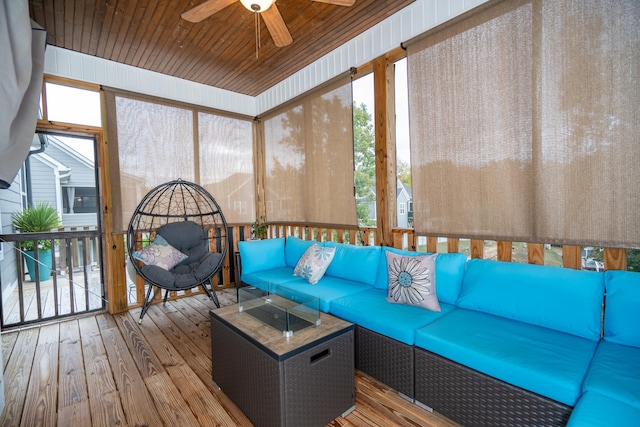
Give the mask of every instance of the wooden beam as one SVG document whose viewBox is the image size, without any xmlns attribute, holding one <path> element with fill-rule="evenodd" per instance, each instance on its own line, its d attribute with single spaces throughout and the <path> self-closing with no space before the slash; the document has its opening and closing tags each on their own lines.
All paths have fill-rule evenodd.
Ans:
<svg viewBox="0 0 640 427">
<path fill-rule="evenodd" d="M 254 143 L 253 147 L 254 151 L 255 191 L 256 203 L 256 218 L 262 216 L 266 216 L 265 190 L 264 185 L 266 175 L 265 168 L 265 151 L 264 128 L 264 123 L 259 120 L 254 120 L 253 128 L 254 138 L 253 137 Z"/>
<path fill-rule="evenodd" d="M 394 78 L 393 65 L 390 61 L 385 56 L 377 58 L 373 61 L 374 77 L 375 143 L 376 167 L 376 201 L 377 223 L 377 243 L 384 246 L 393 246 L 392 229 L 394 225 L 396 192 L 395 143 L 395 119 L 393 115 L 393 107 L 394 95 L 393 84 Z"/>
</svg>

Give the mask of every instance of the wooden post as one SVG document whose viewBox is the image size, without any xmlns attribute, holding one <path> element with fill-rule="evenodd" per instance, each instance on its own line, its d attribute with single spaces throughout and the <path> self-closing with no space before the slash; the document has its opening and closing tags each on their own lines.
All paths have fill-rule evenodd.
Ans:
<svg viewBox="0 0 640 427">
<path fill-rule="evenodd" d="M 392 230 L 395 216 L 396 185 L 395 120 L 393 113 L 394 91 L 393 87 L 394 79 L 393 65 L 386 56 L 374 59 L 373 64 L 374 76 L 375 132 L 376 182 L 377 241 L 379 245 L 392 246 L 393 242 Z"/>
</svg>

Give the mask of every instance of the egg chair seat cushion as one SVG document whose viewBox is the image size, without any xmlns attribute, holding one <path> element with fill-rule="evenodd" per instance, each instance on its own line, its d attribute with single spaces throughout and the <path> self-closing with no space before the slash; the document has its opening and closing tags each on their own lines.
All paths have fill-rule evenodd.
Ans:
<svg viewBox="0 0 640 427">
<path fill-rule="evenodd" d="M 187 258 L 169 270 L 153 265 L 146 265 L 141 268 L 142 273 L 148 281 L 160 287 L 170 290 L 179 290 L 194 287 L 206 281 L 217 272 L 222 262 L 222 254 L 209 252 L 209 240 L 206 231 L 192 221 L 182 221 L 166 224 L 159 228 L 156 233 L 161 236 L 172 246 L 187 256 Z"/>
</svg>

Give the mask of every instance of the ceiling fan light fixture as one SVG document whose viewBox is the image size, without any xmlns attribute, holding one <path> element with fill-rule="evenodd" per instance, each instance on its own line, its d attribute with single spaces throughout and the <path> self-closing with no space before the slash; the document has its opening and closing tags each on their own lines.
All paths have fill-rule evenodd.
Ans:
<svg viewBox="0 0 640 427">
<path fill-rule="evenodd" d="M 249 11 L 254 12 L 260 13 L 265 11 L 271 7 L 276 0 L 240 0 L 243 6 L 249 10 Z"/>
</svg>

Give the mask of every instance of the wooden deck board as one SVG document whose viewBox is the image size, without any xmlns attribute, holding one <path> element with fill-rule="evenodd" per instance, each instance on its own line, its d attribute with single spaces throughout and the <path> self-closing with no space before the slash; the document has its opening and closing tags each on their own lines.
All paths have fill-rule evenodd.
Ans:
<svg viewBox="0 0 640 427">
<path fill-rule="evenodd" d="M 189 298 L 153 305 L 141 324 L 137 324 L 140 308 L 119 315 L 99 314 L 48 325 L 4 332 L 2 336 L 6 389 L 6 405 L 0 425 L 112 426 L 117 425 L 243 426 L 251 426 L 250 422 L 235 404 L 213 384 L 211 377 L 210 338 L 208 311 L 216 306 L 204 296 L 198 295 Z M 345 417 L 336 418 L 328 425 L 333 427 L 412 426 L 452 427 L 457 425 L 437 414 L 432 414 L 398 396 L 394 391 L 360 372 L 356 372 L 356 410 Z M 224 306 L 235 300 L 235 288 L 219 295 Z"/>
<path fill-rule="evenodd" d="M 30 376 L 38 338 L 39 330 L 35 329 L 16 332 L 17 336 L 11 355 L 2 355 L 8 362 L 4 372 L 5 394 L 5 406 L 0 425 L 8 425 L 15 426 L 19 425 L 25 402 L 27 392 L 28 380 Z"/>
<path fill-rule="evenodd" d="M 75 405 L 79 403 L 86 402 L 88 407 L 88 392 L 86 382 L 86 377 L 80 339 L 80 333 L 78 322 L 74 321 L 68 321 L 60 324 L 60 349 L 59 362 L 60 366 L 59 381 L 58 379 L 60 394 L 58 401 L 58 410 L 61 411 L 66 407 Z"/>
<path fill-rule="evenodd" d="M 118 393 L 97 322 L 96 317 L 88 317 L 79 320 L 84 360 L 90 403 L 91 422 L 93 426 L 103 426 L 126 425 L 125 415 L 119 398 Z"/>
<path fill-rule="evenodd" d="M 124 338 L 117 327 L 112 327 L 101 331 L 105 348 L 116 383 L 123 409 L 129 425 L 162 425 L 162 421 L 159 416 L 153 400 L 145 383 L 128 348 Z"/>
<path fill-rule="evenodd" d="M 34 357 L 35 362 L 32 367 L 20 426 L 57 426 L 57 392 L 58 370 L 59 366 L 58 357 L 60 343 L 59 330 L 59 323 L 41 327 Z"/>
</svg>

